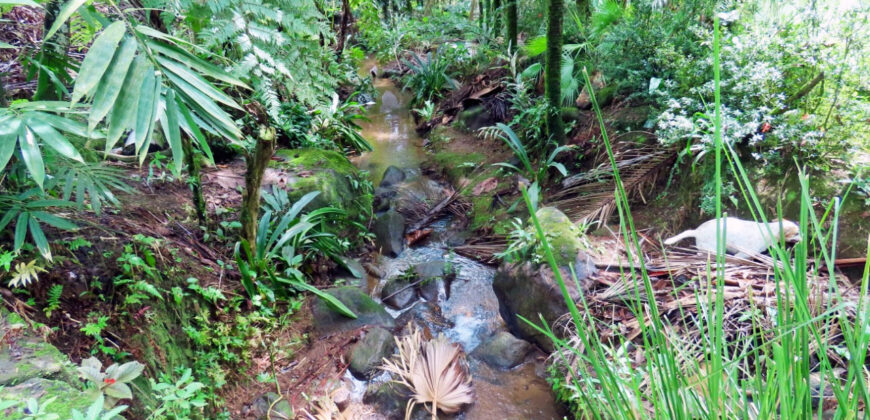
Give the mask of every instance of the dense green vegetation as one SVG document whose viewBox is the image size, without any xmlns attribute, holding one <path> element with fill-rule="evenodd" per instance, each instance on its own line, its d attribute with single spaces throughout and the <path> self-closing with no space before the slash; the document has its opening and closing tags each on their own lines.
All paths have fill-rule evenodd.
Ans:
<svg viewBox="0 0 870 420">
<path fill-rule="evenodd" d="M 481 413 L 473 407 L 493 395 L 475 394 L 475 374 L 530 378 L 544 351 L 548 388 L 544 403 L 568 418 L 864 418 L 870 402 L 870 263 L 870 6 L 858 1 L 564 0 L 133 0 L 6 0 L 0 8 L 0 296 L 0 417 L 18 419 L 357 418 L 361 406 L 389 417 L 439 416 L 468 410 L 467 418 L 521 418 L 519 411 Z M 663 245 L 659 238 L 728 215 L 758 222 L 796 221 L 802 241 L 771 240 L 766 254 L 743 259 L 726 255 L 727 226 L 718 223 L 716 256 Z M 435 321 L 471 280 L 462 273 L 471 263 L 498 308 L 483 321 L 475 308 L 442 323 Z M 534 303 L 537 284 L 555 297 L 525 313 L 516 296 Z M 342 396 L 351 378 L 366 386 L 365 398 Z M 517 400 L 498 379 L 488 392 Z M 386 155 L 386 171 L 377 166 L 368 157 Z M 399 161 L 406 148 L 422 162 Z M 516 290 L 498 289 L 506 277 Z"/>
</svg>

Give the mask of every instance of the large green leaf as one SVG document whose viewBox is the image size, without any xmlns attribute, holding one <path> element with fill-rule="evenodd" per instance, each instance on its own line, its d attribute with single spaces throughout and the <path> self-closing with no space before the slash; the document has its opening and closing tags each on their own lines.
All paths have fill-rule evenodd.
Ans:
<svg viewBox="0 0 870 420">
<path fill-rule="evenodd" d="M 181 98 L 177 97 L 176 101 L 180 112 L 183 117 L 182 126 L 189 136 L 197 140 L 200 149 L 206 156 L 211 163 L 214 163 L 214 158 L 207 140 L 193 118 L 190 111 Z"/>
<path fill-rule="evenodd" d="M 89 132 L 86 125 L 70 119 L 46 112 L 32 111 L 27 113 L 29 118 L 36 119 L 54 127 L 59 131 L 69 133 L 81 137 L 93 139 L 98 139 L 104 137 L 102 133 L 98 131 L 93 131 Z"/>
<path fill-rule="evenodd" d="M 30 234 L 40 252 L 43 256 L 49 260 L 51 260 L 51 253 L 49 245 L 47 239 L 36 218 L 30 216 L 29 221 L 29 226 Z"/>
<path fill-rule="evenodd" d="M 178 92 L 185 96 L 185 102 L 189 104 L 194 112 L 198 114 L 217 131 L 225 135 L 232 140 L 237 140 L 242 137 L 242 133 L 235 124 L 227 113 L 220 108 L 216 103 L 200 91 L 195 88 L 186 81 L 170 73 L 166 73 L 166 75 L 173 85 L 178 88 Z"/>
<path fill-rule="evenodd" d="M 57 31 L 72 15 L 78 8 L 89 0 L 70 0 L 61 8 L 55 19 L 53 24 L 49 30 L 43 37 L 44 40 L 49 40 Z"/>
<path fill-rule="evenodd" d="M 324 292 L 306 283 L 302 282 L 293 281 L 292 285 L 297 288 L 308 291 L 314 294 L 325 301 L 332 309 L 334 309 L 343 315 L 356 320 L 359 317 L 338 299 L 332 295 L 326 292 Z"/>
<path fill-rule="evenodd" d="M 45 176 L 45 171 L 42 154 L 37 143 L 35 135 L 22 123 L 19 129 L 19 139 L 18 143 L 20 147 L 22 158 L 34 181 L 42 189 Z"/>
<path fill-rule="evenodd" d="M 25 122 L 28 128 L 40 138 L 47 145 L 65 157 L 81 162 L 84 162 L 77 149 L 62 135 L 50 125 L 44 121 L 39 119 L 39 115 L 29 115 L 33 113 L 28 113 L 28 117 Z"/>
<path fill-rule="evenodd" d="M 15 250 L 20 249 L 23 244 L 26 237 L 27 230 L 28 224 L 30 218 L 28 212 L 20 212 L 16 221 L 16 226 L 14 236 L 14 243 L 13 245 Z"/>
<path fill-rule="evenodd" d="M 186 67 L 173 60 L 162 58 L 158 58 L 157 60 L 163 68 L 178 77 L 186 81 L 193 87 L 214 100 L 222 103 L 228 106 L 241 110 L 243 109 L 231 98 L 216 88 L 200 76 L 192 72 Z"/>
<path fill-rule="evenodd" d="M 9 5 L 16 6 L 20 5 L 41 8 L 43 7 L 41 5 L 31 0 L 0 0 L 0 5 Z"/>
<path fill-rule="evenodd" d="M 82 98 L 89 95 L 97 85 L 108 68 L 114 55 L 118 45 L 124 34 L 126 29 L 124 22 L 119 21 L 113 23 L 106 28 L 94 42 L 88 52 L 80 67 L 72 95 L 72 105 L 76 103 Z"/>
<path fill-rule="evenodd" d="M 94 95 L 94 100 L 88 120 L 89 124 L 89 129 L 93 130 L 96 126 L 109 112 L 115 104 L 118 96 L 123 85 L 126 75 L 136 53 L 138 46 L 137 42 L 132 36 L 128 36 L 122 42 L 100 82 Z"/>
<path fill-rule="evenodd" d="M 135 59 L 128 71 L 124 81 L 122 89 L 112 109 L 109 119 L 109 127 L 104 151 L 108 152 L 113 148 L 124 132 L 129 128 L 135 128 L 139 98 L 144 93 L 143 88 L 143 82 L 147 72 L 153 72 L 153 67 L 144 55 L 139 55 Z"/>
<path fill-rule="evenodd" d="M 178 118 L 178 113 L 174 90 L 169 89 L 164 99 L 166 108 L 165 113 L 165 119 L 161 117 L 161 123 L 166 137 L 170 145 L 173 157 L 174 165 L 173 171 L 178 177 L 183 165 L 183 153 L 180 135 L 180 128 Z"/>
<path fill-rule="evenodd" d="M 138 100 L 137 108 L 136 123 L 134 130 L 135 136 L 135 154 L 139 155 L 142 146 L 153 128 L 153 125 L 156 99 L 159 94 L 154 87 L 160 88 L 156 85 L 157 79 L 153 71 L 148 71 L 145 75 Z"/>
<path fill-rule="evenodd" d="M 20 120 L 14 117 L 10 117 L 0 121 L 0 170 L 4 169 L 14 152 L 19 134 Z"/>
<path fill-rule="evenodd" d="M 239 79 L 229 74 L 223 70 L 177 46 L 152 40 L 147 40 L 146 45 L 152 50 L 166 57 L 185 64 L 195 71 L 201 73 L 206 76 L 243 88 L 250 89 L 246 84 Z"/>
</svg>

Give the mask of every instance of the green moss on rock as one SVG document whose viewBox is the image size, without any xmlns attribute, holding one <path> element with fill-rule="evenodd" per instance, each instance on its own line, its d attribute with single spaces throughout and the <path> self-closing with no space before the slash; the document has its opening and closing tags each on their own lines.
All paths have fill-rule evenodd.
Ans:
<svg viewBox="0 0 870 420">
<path fill-rule="evenodd" d="M 269 167 L 286 171 L 286 187 L 292 200 L 297 200 L 309 192 L 320 191 L 319 195 L 308 205 L 308 210 L 329 206 L 340 208 L 346 211 L 350 220 L 367 221 L 370 217 L 372 210 L 372 197 L 364 186 L 358 170 L 345 156 L 335 151 L 315 149 L 282 149 L 274 153 L 279 160 L 273 160 Z"/>
<path fill-rule="evenodd" d="M 564 213 L 553 207 L 542 207 L 535 213 L 541 226 L 548 238 L 550 247 L 559 266 L 565 266 L 574 262 L 579 251 L 583 249 L 583 245 L 581 239 L 581 233 L 579 230 Z M 535 253 L 542 254 L 542 249 L 536 249 Z M 533 225 L 530 219 L 529 226 Z"/>
</svg>

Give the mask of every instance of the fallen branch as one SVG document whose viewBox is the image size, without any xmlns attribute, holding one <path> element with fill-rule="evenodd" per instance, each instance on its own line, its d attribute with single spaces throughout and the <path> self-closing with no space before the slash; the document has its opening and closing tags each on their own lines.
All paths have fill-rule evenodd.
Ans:
<svg viewBox="0 0 870 420">
<path fill-rule="evenodd" d="M 459 197 L 459 193 L 454 191 L 451 195 L 443 199 L 437 204 L 429 210 L 426 213 L 420 220 L 406 229 L 406 233 L 410 234 L 424 228 L 434 221 L 447 207 Z"/>
</svg>

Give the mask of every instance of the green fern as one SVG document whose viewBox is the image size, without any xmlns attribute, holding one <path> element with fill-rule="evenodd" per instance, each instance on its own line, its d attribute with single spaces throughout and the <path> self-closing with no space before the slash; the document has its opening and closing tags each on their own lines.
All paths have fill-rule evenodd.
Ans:
<svg viewBox="0 0 870 420">
<path fill-rule="evenodd" d="M 47 299 L 45 308 L 42 309 L 47 318 L 51 318 L 52 312 L 60 308 L 60 298 L 62 294 L 63 290 L 63 285 L 57 284 L 52 285 L 47 294 Z"/>
</svg>

